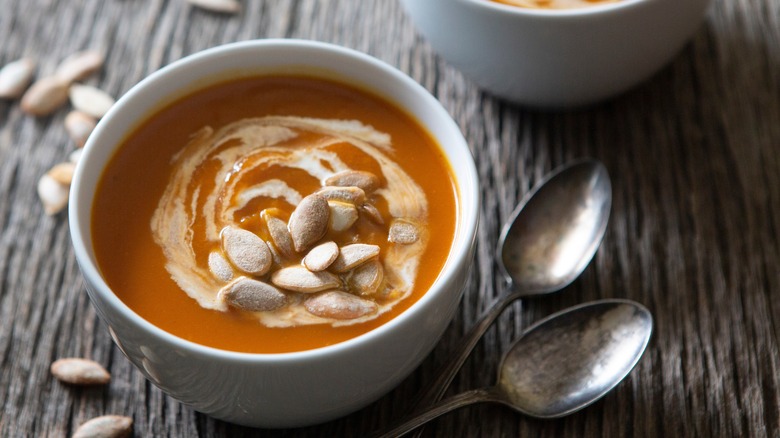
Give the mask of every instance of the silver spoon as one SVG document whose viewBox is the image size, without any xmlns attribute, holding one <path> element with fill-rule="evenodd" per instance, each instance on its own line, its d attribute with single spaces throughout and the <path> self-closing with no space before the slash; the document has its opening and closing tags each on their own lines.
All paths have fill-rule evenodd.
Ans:
<svg viewBox="0 0 780 438">
<path fill-rule="evenodd" d="M 499 242 L 499 265 L 515 291 L 496 302 L 474 325 L 460 344 L 460 349 L 436 375 L 435 379 L 427 389 L 417 400 L 413 407 L 426 407 L 441 399 L 447 388 L 483 334 L 508 305 L 522 297 L 551 293 L 560 290 L 576 279 L 587 266 L 601 243 L 607 226 L 612 198 L 611 183 L 606 169 L 600 162 L 593 160 L 582 160 L 557 169 L 547 176 L 521 201 L 504 227 Z"/>
<path fill-rule="evenodd" d="M 380 438 L 400 436 L 427 422 L 455 409 L 479 402 L 491 402 L 500 403 L 528 416 L 550 419 L 568 415 L 589 405 L 603 396 L 625 378 L 637 363 L 645 350 L 651 335 L 653 324 L 651 313 L 640 304 L 626 300 L 602 300 L 573 307 L 548 317 L 530 327 L 517 339 L 503 359 L 499 371 L 497 384 L 493 387 L 470 390 L 433 405 L 429 410 L 413 416 L 382 434 Z"/>
</svg>

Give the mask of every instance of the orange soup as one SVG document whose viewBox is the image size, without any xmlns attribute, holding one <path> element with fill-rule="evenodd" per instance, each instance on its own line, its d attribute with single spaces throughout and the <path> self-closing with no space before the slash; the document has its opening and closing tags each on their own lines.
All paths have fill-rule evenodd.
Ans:
<svg viewBox="0 0 780 438">
<path fill-rule="evenodd" d="M 622 0 L 491 0 L 496 2 L 520 7 L 540 9 L 565 9 L 586 7 L 611 3 L 615 3 Z"/>
<path fill-rule="evenodd" d="M 227 350 L 256 353 L 294 352 L 331 345 L 370 331 L 400 314 L 430 289 L 449 255 L 456 223 L 456 187 L 446 157 L 427 131 L 401 109 L 368 92 L 328 80 L 294 76 L 262 76 L 228 81 L 193 92 L 152 114 L 123 141 L 100 179 L 92 212 L 92 239 L 99 267 L 110 288 L 132 309 L 154 325 L 192 342 Z"/>
</svg>

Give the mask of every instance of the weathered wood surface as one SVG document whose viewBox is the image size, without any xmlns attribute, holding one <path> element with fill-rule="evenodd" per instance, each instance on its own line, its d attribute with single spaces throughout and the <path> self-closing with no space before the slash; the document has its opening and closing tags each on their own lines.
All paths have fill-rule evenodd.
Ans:
<svg viewBox="0 0 780 438">
<path fill-rule="evenodd" d="M 88 81 L 117 96 L 160 67 L 193 52 L 227 42 L 268 37 L 296 37 L 333 42 L 367 52 L 403 70 L 431 91 L 459 123 L 473 150 L 482 181 L 483 199 L 477 258 L 460 311 L 441 342 L 420 368 L 396 389 L 366 409 L 331 423 L 298 430 L 258 431 L 216 421 L 174 401 L 144 379 L 118 351 L 88 301 L 70 245 L 66 215 L 45 216 L 34 192 L 38 177 L 73 150 L 62 126 L 65 109 L 40 120 L 23 115 L 16 102 L 0 102 L 0 436 L 67 436 L 85 419 L 107 413 L 130 415 L 135 421 L 135 436 L 361 436 L 392 421 L 456 346 L 459 338 L 496 296 L 506 292 L 493 256 L 501 224 L 524 193 L 549 169 L 579 157 L 592 156 L 605 162 L 614 183 L 613 215 L 601 250 L 581 278 L 563 292 L 509 308 L 470 358 L 449 393 L 491 384 L 502 352 L 526 324 L 565 307 L 600 298 L 629 298 L 645 304 L 654 314 L 657 327 L 648 352 L 628 379 L 604 399 L 580 413 L 555 421 L 530 420 L 497 405 L 476 406 L 445 416 L 425 429 L 429 436 L 780 436 L 780 69 L 780 3 L 775 0 L 715 0 L 706 21 L 674 62 L 637 89 L 603 104 L 574 112 L 546 113 L 528 110 L 488 96 L 433 53 L 394 0 L 245 0 L 239 16 L 221 15 L 190 8 L 183 0 L 0 0 L 0 65 L 27 55 L 39 60 L 38 75 L 50 73 L 64 56 L 87 47 L 103 50 L 108 56 L 104 72 Z M 77 389 L 55 382 L 47 371 L 51 361 L 64 356 L 91 357 L 108 367 L 114 377 L 107 388 Z"/>
</svg>

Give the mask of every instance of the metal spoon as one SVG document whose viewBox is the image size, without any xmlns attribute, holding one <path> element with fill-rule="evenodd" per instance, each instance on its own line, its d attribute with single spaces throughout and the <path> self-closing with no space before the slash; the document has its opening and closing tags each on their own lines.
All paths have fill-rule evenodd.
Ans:
<svg viewBox="0 0 780 438">
<path fill-rule="evenodd" d="M 475 324 L 461 343 L 462 347 L 436 375 L 435 380 L 417 400 L 413 407 L 424 407 L 440 400 L 452 380 L 484 333 L 507 306 L 521 297 L 550 293 L 562 289 L 578 277 L 589 263 L 599 246 L 606 230 L 612 199 L 611 185 L 607 171 L 600 162 L 593 160 L 583 160 L 558 168 L 542 180 L 520 203 L 503 229 L 499 242 L 499 265 L 515 291 L 496 302 Z"/>
<path fill-rule="evenodd" d="M 476 402 L 491 402 L 500 403 L 532 417 L 543 418 L 555 418 L 571 414 L 595 402 L 622 381 L 634 367 L 645 350 L 651 335 L 653 323 L 651 313 L 640 304 L 626 300 L 603 300 L 576 306 L 550 316 L 528 328 L 515 342 L 502 360 L 496 386 L 468 391 L 438 403 L 425 412 L 415 415 L 384 433 L 380 437 L 398 437 L 447 412 Z"/>
</svg>

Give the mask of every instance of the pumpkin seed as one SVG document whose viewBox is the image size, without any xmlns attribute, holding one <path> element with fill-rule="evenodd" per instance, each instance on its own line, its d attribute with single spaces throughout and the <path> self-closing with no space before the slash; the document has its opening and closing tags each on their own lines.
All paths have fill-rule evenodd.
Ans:
<svg viewBox="0 0 780 438">
<path fill-rule="evenodd" d="M 346 170 L 335 174 L 325 180 L 325 186 L 334 186 L 345 187 L 352 186 L 361 188 L 366 193 L 370 193 L 376 190 L 380 184 L 379 178 L 372 173 L 364 171 Z"/>
<path fill-rule="evenodd" d="M 402 219 L 395 219 L 391 224 L 389 231 L 388 239 L 390 242 L 402 244 L 412 244 L 419 240 L 420 236 L 418 226 L 409 221 Z"/>
<path fill-rule="evenodd" d="M 346 281 L 351 291 L 363 295 L 372 295 L 376 293 L 381 285 L 384 278 L 384 269 L 380 261 L 375 259 L 356 268 L 349 273 Z"/>
<path fill-rule="evenodd" d="M 78 148 L 84 147 L 88 137 L 92 132 L 98 121 L 93 117 L 81 111 L 74 110 L 67 115 L 64 121 L 65 128 L 71 138 Z"/>
<path fill-rule="evenodd" d="M 71 438 L 124 438 L 130 436 L 132 432 L 133 421 L 130 417 L 114 415 L 106 415 L 91 419 L 79 426 Z"/>
<path fill-rule="evenodd" d="M 330 200 L 328 204 L 330 210 L 329 221 L 329 228 L 336 232 L 341 232 L 350 228 L 358 219 L 358 213 L 356 208 L 353 204 L 340 201 Z"/>
<path fill-rule="evenodd" d="M 360 212 L 365 213 L 371 221 L 379 225 L 384 225 L 384 219 L 378 209 L 372 204 L 365 203 L 359 207 Z"/>
<path fill-rule="evenodd" d="M 188 0 L 191 5 L 197 7 L 215 12 L 233 14 L 241 11 L 241 4 L 234 0 Z"/>
<path fill-rule="evenodd" d="M 62 61 L 55 71 L 55 75 L 67 83 L 71 83 L 83 80 L 95 73 L 103 66 L 104 58 L 100 52 L 95 50 L 89 50 L 78 52 L 71 55 Z"/>
<path fill-rule="evenodd" d="M 44 210 L 47 215 L 53 215 L 64 209 L 68 202 L 69 190 L 69 186 L 60 183 L 48 174 L 44 174 L 39 180 L 37 186 L 37 192 L 40 200 L 44 206 Z"/>
<path fill-rule="evenodd" d="M 310 293 L 317 292 L 338 287 L 341 283 L 339 278 L 335 275 L 326 271 L 314 272 L 310 271 L 303 266 L 293 266 L 280 269 L 272 274 L 271 282 L 278 287 L 288 290 L 305 293 Z"/>
<path fill-rule="evenodd" d="M 379 255 L 380 250 L 379 246 L 375 245 L 358 243 L 343 246 L 340 249 L 338 258 L 334 261 L 330 268 L 333 272 L 342 273 L 350 270 Z"/>
<path fill-rule="evenodd" d="M 295 250 L 300 253 L 305 251 L 325 235 L 327 231 L 329 216 L 329 207 L 326 198 L 316 193 L 303 198 L 291 215 L 288 226 L 294 246 Z"/>
<path fill-rule="evenodd" d="M 282 307 L 287 304 L 287 296 L 275 287 L 269 284 L 242 276 L 237 278 L 225 286 L 218 292 L 217 299 L 225 302 L 233 307 L 249 311 L 271 311 Z"/>
<path fill-rule="evenodd" d="M 264 275 L 270 270 L 273 259 L 272 255 L 266 243 L 260 237 L 249 231 L 233 226 L 227 226 L 222 229 L 220 234 L 222 241 L 222 248 L 230 262 L 240 270 L 246 273 L 256 275 Z"/>
<path fill-rule="evenodd" d="M 79 84 L 73 84 L 70 88 L 69 95 L 72 106 L 80 111 L 98 119 L 102 118 L 115 103 L 115 99 L 104 91 L 92 86 Z"/>
<path fill-rule="evenodd" d="M 271 210 L 275 209 L 266 209 L 261 212 L 261 217 L 265 220 L 268 231 L 271 238 L 271 242 L 277 250 L 283 257 L 291 258 L 295 256 L 292 238 L 285 222 L 277 217 L 274 216 Z"/>
<path fill-rule="evenodd" d="M 355 205 L 362 205 L 366 200 L 365 191 L 358 187 L 345 187 L 325 186 L 316 192 L 328 200 L 332 200 L 346 202 Z"/>
<path fill-rule="evenodd" d="M 50 370 L 54 377 L 63 382 L 76 385 L 99 385 L 109 383 L 111 375 L 100 364 L 94 361 L 80 358 L 64 358 L 51 363 Z"/>
<path fill-rule="evenodd" d="M 32 80 L 35 67 L 35 62 L 31 59 L 27 58 L 23 58 L 5 65 L 0 71 L 0 99 L 15 99 L 21 96 Z"/>
<path fill-rule="evenodd" d="M 65 186 L 69 186 L 71 184 L 72 180 L 75 170 L 76 165 L 73 163 L 68 161 L 68 162 L 59 163 L 51 168 L 47 173 L 49 176 L 59 183 Z"/>
<path fill-rule="evenodd" d="M 214 251 L 209 254 L 208 263 L 209 269 L 216 279 L 226 282 L 228 282 L 233 279 L 234 273 L 230 264 L 226 258 L 219 251 Z"/>
<path fill-rule="evenodd" d="M 51 113 L 66 103 L 68 99 L 68 83 L 54 76 L 41 78 L 33 84 L 24 94 L 21 101 L 20 106 L 23 111 L 34 116 L 44 116 Z"/>
<path fill-rule="evenodd" d="M 307 269 L 313 272 L 323 271 L 326 269 L 335 261 L 339 254 L 339 250 L 338 245 L 334 242 L 330 241 L 319 245 L 313 248 L 304 258 L 302 262 Z"/>
<path fill-rule="evenodd" d="M 360 298 L 351 294 L 340 291 L 330 291 L 315 295 L 305 300 L 304 305 L 309 312 L 317 316 L 341 320 L 346 320 L 359 318 L 374 313 L 378 310 L 377 304 L 372 301 Z"/>
</svg>

